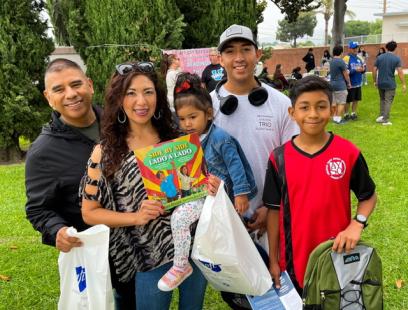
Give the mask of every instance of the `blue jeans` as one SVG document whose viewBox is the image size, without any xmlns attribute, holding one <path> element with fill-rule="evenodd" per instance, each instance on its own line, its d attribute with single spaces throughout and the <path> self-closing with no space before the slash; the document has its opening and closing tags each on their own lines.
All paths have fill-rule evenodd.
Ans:
<svg viewBox="0 0 408 310">
<path fill-rule="evenodd" d="M 172 267 L 173 263 L 171 262 L 146 272 L 137 272 L 136 277 L 136 297 L 137 295 L 136 305 L 138 310 L 162 310 L 169 309 L 171 301 L 172 292 L 164 292 L 158 289 L 157 283 L 165 273 Z M 179 310 L 198 310 L 202 309 L 207 281 L 206 280 L 199 269 L 190 261 L 194 271 L 179 287 Z"/>
</svg>

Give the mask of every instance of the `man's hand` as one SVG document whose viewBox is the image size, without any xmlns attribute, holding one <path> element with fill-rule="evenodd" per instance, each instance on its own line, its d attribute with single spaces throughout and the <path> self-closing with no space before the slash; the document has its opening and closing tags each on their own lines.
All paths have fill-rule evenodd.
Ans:
<svg viewBox="0 0 408 310">
<path fill-rule="evenodd" d="M 253 215 L 250 222 L 248 223 L 248 227 L 250 231 L 254 231 L 259 229 L 259 235 L 262 235 L 266 230 L 266 222 L 268 209 L 266 207 L 262 206 L 257 209 Z"/>
<path fill-rule="evenodd" d="M 68 252 L 74 247 L 78 247 L 82 246 L 82 243 L 79 238 L 69 236 L 66 231 L 67 231 L 68 227 L 65 226 L 58 230 L 56 237 L 56 248 L 62 252 Z"/>
<path fill-rule="evenodd" d="M 363 231 L 364 225 L 354 220 L 353 219 L 345 230 L 340 232 L 336 237 L 333 244 L 332 250 L 340 254 L 344 251 L 348 253 L 354 249 L 360 239 L 362 231 Z"/>
<path fill-rule="evenodd" d="M 238 195 L 234 197 L 234 206 L 237 211 L 240 215 L 243 215 L 247 210 L 249 206 L 249 203 L 248 196 L 245 194 L 241 195 Z"/>
<path fill-rule="evenodd" d="M 405 95 L 407 88 L 406 90 L 406 86 L 404 83 L 402 86 L 402 90 Z"/>
<path fill-rule="evenodd" d="M 221 182 L 221 179 L 215 176 L 210 174 L 208 177 L 207 188 L 209 195 L 214 196 L 215 196 L 218 190 L 219 186 Z"/>
<path fill-rule="evenodd" d="M 280 289 L 281 285 L 280 280 L 280 276 L 281 272 L 280 267 L 278 263 L 270 263 L 269 271 L 272 277 L 274 285 L 277 289 Z"/>
</svg>

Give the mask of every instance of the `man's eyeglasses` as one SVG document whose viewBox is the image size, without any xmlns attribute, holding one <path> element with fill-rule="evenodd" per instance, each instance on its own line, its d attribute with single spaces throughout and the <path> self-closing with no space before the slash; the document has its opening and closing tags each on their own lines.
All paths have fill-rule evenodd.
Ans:
<svg viewBox="0 0 408 310">
<path fill-rule="evenodd" d="M 132 71 L 141 72 L 145 72 L 147 73 L 154 72 L 154 67 L 153 63 L 149 62 L 136 62 L 134 63 L 130 63 L 120 64 L 116 65 L 116 71 L 121 75 L 125 75 Z"/>
</svg>

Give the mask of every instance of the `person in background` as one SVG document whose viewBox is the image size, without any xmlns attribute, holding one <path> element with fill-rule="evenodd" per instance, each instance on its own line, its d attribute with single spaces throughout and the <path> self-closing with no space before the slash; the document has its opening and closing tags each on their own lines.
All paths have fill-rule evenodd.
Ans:
<svg viewBox="0 0 408 310">
<path fill-rule="evenodd" d="M 302 59 L 306 64 L 305 68 L 307 72 L 309 72 L 315 68 L 315 58 L 313 52 L 313 48 L 309 48 L 307 53 Z"/>
<path fill-rule="evenodd" d="M 113 261 L 118 279 L 123 282 L 136 281 L 136 309 L 169 309 L 171 301 L 172 292 L 161 292 L 156 284 L 161 277 L 172 265 L 174 251 L 170 223 L 171 213 L 165 212 L 162 203 L 157 200 L 148 200 L 139 168 L 135 159 L 134 150 L 179 137 L 179 132 L 175 129 L 165 93 L 152 64 L 148 62 L 136 62 L 117 65 L 116 70 L 109 82 L 106 90 L 101 143 L 94 147 L 80 191 L 82 198 L 82 215 L 85 222 L 91 225 L 104 224 L 111 228 L 109 253 Z M 206 282 L 202 274 L 192 262 L 193 270 L 192 275 L 179 287 L 179 309 L 201 309 L 203 304 Z M 209 177 L 208 192 L 214 194 L 218 188 L 212 186 L 213 178 Z"/>
<path fill-rule="evenodd" d="M 300 128 L 300 134 L 295 136 L 289 141 L 272 152 L 268 160 L 263 199 L 268 209 L 269 269 L 276 288 L 281 287 L 280 278 L 281 271 L 286 270 L 301 296 L 304 276 L 310 252 L 321 243 L 335 237 L 332 250 L 338 253 L 353 251 L 360 239 L 369 217 L 376 205 L 375 185 L 370 175 L 365 159 L 359 149 L 349 141 L 327 131 L 326 127 L 334 111 L 330 84 L 325 79 L 315 76 L 307 76 L 295 84 L 290 91 L 292 106 L 288 111 Z M 356 215 L 352 218 L 350 191 L 353 191 L 357 199 Z"/>
<path fill-rule="evenodd" d="M 348 92 L 347 89 L 351 87 L 350 79 L 346 63 L 342 60 L 343 47 L 339 45 L 333 48 L 333 58 L 330 64 L 330 71 L 331 77 L 330 82 L 333 92 L 333 106 L 336 107 L 333 118 L 333 122 L 336 124 L 344 124 L 345 120 L 343 119 L 344 109 L 347 100 L 347 96 Z"/>
<path fill-rule="evenodd" d="M 272 81 L 274 84 L 276 89 L 282 91 L 287 89 L 289 85 L 288 81 L 287 81 L 282 72 L 282 66 L 281 64 L 277 64 L 274 72 Z"/>
<path fill-rule="evenodd" d="M 180 66 L 181 66 L 180 58 L 174 54 L 167 55 L 169 54 L 164 54 L 161 64 L 161 73 L 163 77 L 165 77 L 166 84 L 167 88 L 167 97 L 170 107 L 170 111 L 174 112 L 174 103 L 173 95 L 175 84 L 177 79 L 177 75 L 181 72 Z"/>
<path fill-rule="evenodd" d="M 81 246 L 81 241 L 77 238 L 71 237 L 66 233 L 68 227 L 72 226 L 80 232 L 90 227 L 82 220 L 78 191 L 81 179 L 84 173 L 87 161 L 94 146 L 100 139 L 100 129 L 102 110 L 98 105 L 91 105 L 94 92 L 92 80 L 87 77 L 78 64 L 68 59 L 59 58 L 50 62 L 47 67 L 44 78 L 45 86 L 44 95 L 52 109 L 51 120 L 48 124 L 44 126 L 41 133 L 31 146 L 27 154 L 25 174 L 26 196 L 26 214 L 33 227 L 41 233 L 43 244 L 54 246 L 61 252 L 68 252 L 74 247 Z M 111 265 L 111 275 L 112 285 L 115 290 L 115 304 L 117 309 L 135 309 L 135 294 L 129 294 L 134 292 L 134 281 L 119 283 Z"/>
<path fill-rule="evenodd" d="M 347 66 L 349 73 L 350 78 L 351 86 L 348 90 L 347 102 L 345 106 L 344 120 L 357 120 L 357 110 L 359 101 L 361 101 L 362 97 L 362 78 L 363 74 L 366 70 L 363 60 L 357 55 L 359 44 L 356 42 L 351 41 L 349 44 L 349 52 L 343 59 Z M 351 104 L 351 113 L 349 113 L 350 106 Z"/>
<path fill-rule="evenodd" d="M 363 61 L 365 68 L 367 65 L 368 57 L 369 57 L 368 53 L 365 50 L 363 46 L 359 46 L 358 51 L 358 55 Z M 366 72 L 364 72 L 363 75 L 363 83 L 364 85 L 368 85 L 366 74 Z"/>
<path fill-rule="evenodd" d="M 210 62 L 211 62 L 208 66 L 207 65 L 202 73 L 202 75 L 201 80 L 205 87 L 209 93 L 213 91 L 218 82 L 222 80 L 225 76 L 225 71 L 223 67 L 219 64 L 219 55 L 218 51 L 216 47 L 212 47 L 210 50 L 209 54 Z"/>
<path fill-rule="evenodd" d="M 299 67 L 295 67 L 292 71 L 292 73 L 291 78 L 298 80 L 300 80 L 302 77 L 301 71 L 301 67 L 297 66 Z"/>
<path fill-rule="evenodd" d="M 380 114 L 375 121 L 384 125 L 392 125 L 389 119 L 390 115 L 391 107 L 395 94 L 396 89 L 395 76 L 395 70 L 397 70 L 399 78 L 402 84 L 402 89 L 405 94 L 406 90 L 406 85 L 400 57 L 394 54 L 397 44 L 395 41 L 389 41 L 386 45 L 387 52 L 377 57 L 374 65 L 373 76 L 374 85 L 378 88 L 380 99 Z M 376 76 L 378 71 L 378 77 Z"/>
<path fill-rule="evenodd" d="M 382 54 L 386 53 L 385 48 L 384 47 L 380 47 L 376 56 L 377 57 L 381 55 Z"/>
<path fill-rule="evenodd" d="M 324 50 L 324 52 L 323 56 L 321 60 L 321 65 L 322 67 L 326 65 L 327 66 L 329 65 L 331 60 L 332 60 L 332 56 L 330 54 L 329 50 L 325 49 L 327 50 Z M 327 62 L 329 64 L 326 64 Z"/>
</svg>

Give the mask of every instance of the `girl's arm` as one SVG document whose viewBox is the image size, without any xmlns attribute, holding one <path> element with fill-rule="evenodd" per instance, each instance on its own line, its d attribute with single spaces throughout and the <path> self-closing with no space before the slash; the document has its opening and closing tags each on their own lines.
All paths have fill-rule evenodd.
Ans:
<svg viewBox="0 0 408 310">
<path fill-rule="evenodd" d="M 99 182 L 92 183 L 92 181 L 99 181 L 102 174 L 99 164 L 101 160 L 101 146 L 97 145 L 91 155 L 91 161 L 96 164 L 96 167 L 88 166 L 87 170 L 87 174 L 89 182 L 84 186 L 81 212 L 85 223 L 92 225 L 99 224 L 104 224 L 110 227 L 118 227 L 139 225 L 143 225 L 151 220 L 156 218 L 164 213 L 164 209 L 159 201 L 147 200 L 142 201 L 138 211 L 134 212 L 119 212 L 105 209 L 97 198 L 100 187 L 98 186 Z M 92 185 L 96 183 L 98 185 Z"/>
<path fill-rule="evenodd" d="M 251 192 L 250 184 L 247 179 L 246 173 L 247 173 L 240 156 L 237 146 L 232 139 L 221 144 L 221 147 L 219 151 L 227 168 L 230 177 L 232 181 L 233 186 L 232 190 L 235 198 L 234 203 L 235 207 L 239 213 L 244 213 L 248 209 L 249 205 L 249 200 L 247 194 Z"/>
</svg>

